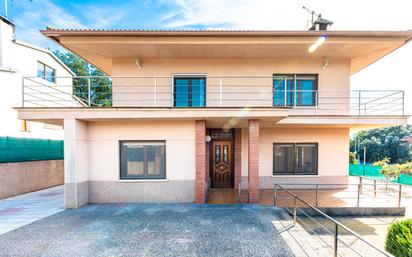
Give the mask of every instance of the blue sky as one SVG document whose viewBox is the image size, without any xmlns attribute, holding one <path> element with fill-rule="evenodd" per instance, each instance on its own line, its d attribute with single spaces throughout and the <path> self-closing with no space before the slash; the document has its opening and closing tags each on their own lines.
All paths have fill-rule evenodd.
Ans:
<svg viewBox="0 0 412 257">
<path fill-rule="evenodd" d="M 17 38 L 45 47 L 56 47 L 42 37 L 38 31 L 48 26 L 58 28 L 139 29 L 164 29 L 195 28 L 206 29 L 210 28 L 219 29 L 292 29 L 305 30 L 309 16 L 301 7 L 305 5 L 322 13 L 324 17 L 335 22 L 333 29 L 369 29 L 376 30 L 389 29 L 393 30 L 406 29 L 412 29 L 412 16 L 410 12 L 412 5 L 409 0 L 393 0 L 389 1 L 361 0 L 330 1 L 324 0 L 294 0 L 290 1 L 270 0 L 116 0 L 100 1 L 94 0 L 88 1 L 48 0 L 8 0 L 8 17 L 17 25 Z M 0 13 L 4 14 L 4 7 L 3 0 L 0 0 Z"/>
<path fill-rule="evenodd" d="M 170 10 L 174 10 L 176 3 L 173 1 L 156 1 L 152 0 L 132 1 L 83 1 L 45 0 L 8 0 L 8 17 L 15 23 L 17 28 L 16 33 L 18 38 L 35 44 L 46 44 L 42 46 L 55 47 L 37 32 L 40 29 L 45 29 L 47 26 L 57 28 L 87 29 L 94 28 L 106 29 L 119 28 L 125 29 L 142 28 L 146 29 L 157 28 L 165 28 L 164 19 L 168 19 L 166 15 L 171 14 Z M 1 10 L 4 15 L 4 5 Z"/>
<path fill-rule="evenodd" d="M 337 30 L 412 30 L 412 0 L 393 0 L 389 1 L 371 0 L 291 0 L 287 1 L 281 0 L 123 0 L 93 1 L 35 0 L 8 0 L 9 17 L 16 25 L 17 38 L 41 47 L 56 49 L 56 45 L 41 35 L 38 31 L 48 26 L 56 28 L 105 29 L 241 29 L 306 30 L 309 16 L 302 8 L 302 4 L 321 13 L 324 17 L 334 22 L 332 29 Z M 412 69 L 412 42 L 351 77 L 351 89 L 396 89 L 405 90 L 406 101 L 406 111 L 412 114 L 412 83 L 409 75 Z M 4 14 L 3 0 L 0 0 L 0 13 Z"/>
</svg>

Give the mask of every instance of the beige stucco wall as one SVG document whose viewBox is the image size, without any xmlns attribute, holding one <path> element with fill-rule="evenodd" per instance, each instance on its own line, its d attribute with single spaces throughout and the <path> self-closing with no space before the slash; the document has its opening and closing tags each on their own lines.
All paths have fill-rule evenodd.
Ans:
<svg viewBox="0 0 412 257">
<path fill-rule="evenodd" d="M 261 186 L 271 188 L 275 182 L 302 183 L 321 183 L 344 182 L 348 171 L 349 128 L 260 128 L 260 166 Z M 166 167 L 167 181 L 159 183 L 176 180 L 184 180 L 195 181 L 195 149 L 194 138 L 195 134 L 194 121 L 135 121 L 121 122 L 88 122 L 88 169 L 88 181 L 111 181 L 120 185 L 124 183 L 132 183 L 143 186 L 146 182 L 139 181 L 129 182 L 119 182 L 119 140 L 166 140 Z M 318 176 L 282 176 L 272 177 L 273 163 L 273 146 L 274 142 L 305 142 L 318 143 Z M 247 178 L 248 162 L 248 133 L 247 128 L 242 128 L 242 176 Z"/>
<path fill-rule="evenodd" d="M 68 118 L 65 122 L 66 194 L 66 207 L 78 207 L 87 203 L 158 202 L 193 202 L 195 194 L 195 121 L 191 120 L 169 121 L 152 120 L 140 121 L 81 121 Z M 273 128 L 261 127 L 260 132 L 260 187 L 265 188 L 273 188 L 274 183 L 337 183 L 346 182 L 348 169 L 348 154 L 349 128 Z M 166 140 L 166 180 L 120 180 L 119 147 L 119 140 Z M 272 177 L 273 153 L 273 142 L 313 142 L 318 143 L 319 151 L 319 175 L 313 176 L 284 176 Z M 247 154 L 248 144 L 248 128 L 242 128 L 242 180 L 247 182 L 248 158 Z"/>
<path fill-rule="evenodd" d="M 157 76 L 161 78 L 115 78 L 113 82 L 113 105 L 118 106 L 174 106 L 172 101 L 173 83 L 170 76 L 180 74 L 202 74 L 207 76 L 207 106 L 272 106 L 272 74 L 319 74 L 319 101 L 318 114 L 346 114 L 348 100 L 350 77 L 350 61 L 345 59 L 330 60 L 326 69 L 322 69 L 323 59 L 146 59 L 142 61 L 142 69 L 138 70 L 135 59 L 113 59 L 113 76 Z M 315 114 L 314 108 L 300 108 L 294 113 L 302 113 Z M 250 76 L 253 78 L 215 78 L 223 76 Z M 220 101 L 220 86 L 222 82 L 222 105 Z M 336 100 L 336 95 L 343 98 Z M 328 97 L 335 97 L 332 101 Z M 334 105 L 327 104 L 334 101 Z M 339 109 L 338 111 L 330 109 Z"/>
<path fill-rule="evenodd" d="M 34 191 L 54 186 L 61 185 L 64 183 L 64 160 L 48 160 L 46 161 L 16 162 L 12 163 L 0 163 L 0 199 Z"/>
<path fill-rule="evenodd" d="M 166 180 L 195 180 L 195 136 L 195 132 L 194 121 L 138 121 L 120 122 L 112 121 L 110 122 L 89 122 L 88 127 L 88 156 L 89 164 L 88 168 L 89 172 L 89 180 L 98 181 L 118 181 L 120 172 L 119 155 L 119 140 L 151 140 L 155 141 L 166 140 Z M 137 183 L 145 183 L 140 181 Z"/>
<path fill-rule="evenodd" d="M 260 128 L 260 164 L 259 168 L 261 187 L 268 188 L 273 188 L 274 183 L 343 183 L 347 181 L 349 157 L 349 128 Z M 318 143 L 318 175 L 304 176 L 272 176 L 273 166 L 273 143 L 298 143 Z M 247 129 L 242 129 L 242 177 L 247 177 L 248 171 L 248 161 L 247 144 L 248 133 Z"/>
<path fill-rule="evenodd" d="M 88 122 L 72 119 L 65 119 L 65 154 L 66 162 L 65 169 L 66 208 L 77 208 L 88 203 L 116 203 L 139 202 L 193 202 L 195 194 L 195 130 L 194 121 L 112 121 Z M 120 180 L 119 145 L 119 140 L 166 141 L 166 180 Z"/>
</svg>

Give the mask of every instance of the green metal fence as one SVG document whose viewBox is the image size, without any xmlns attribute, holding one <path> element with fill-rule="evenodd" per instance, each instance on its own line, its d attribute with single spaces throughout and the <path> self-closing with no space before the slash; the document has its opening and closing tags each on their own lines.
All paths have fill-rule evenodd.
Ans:
<svg viewBox="0 0 412 257">
<path fill-rule="evenodd" d="M 54 140 L 40 139 L 24 138 L 4 137 L 0 137 L 0 163 L 11 162 L 35 161 L 42 160 L 49 160 L 64 159 L 64 145 L 62 140 Z"/>
<path fill-rule="evenodd" d="M 349 167 L 349 175 L 354 176 L 363 176 L 372 177 L 372 178 L 385 180 L 385 176 L 380 173 L 382 167 L 378 166 L 363 165 L 357 164 L 350 164 Z M 412 185 L 412 176 L 407 175 L 405 174 L 401 174 L 398 179 L 392 180 L 390 181 L 401 183 L 401 184 Z"/>
</svg>

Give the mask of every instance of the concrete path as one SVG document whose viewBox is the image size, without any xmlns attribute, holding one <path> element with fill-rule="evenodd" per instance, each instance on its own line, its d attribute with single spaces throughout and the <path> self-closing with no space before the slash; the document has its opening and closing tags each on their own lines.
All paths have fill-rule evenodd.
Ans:
<svg viewBox="0 0 412 257">
<path fill-rule="evenodd" d="M 46 189 L 0 200 L 0 235 L 26 225 L 64 210 L 64 186 L 55 187 Z"/>
<path fill-rule="evenodd" d="M 113 204 L 109 205 L 89 205 L 79 209 L 61 212 L 0 236 L 0 256 L 174 256 L 294 256 L 272 223 L 283 211 L 275 207 L 267 207 L 255 205 L 206 205 L 184 204 Z"/>
</svg>

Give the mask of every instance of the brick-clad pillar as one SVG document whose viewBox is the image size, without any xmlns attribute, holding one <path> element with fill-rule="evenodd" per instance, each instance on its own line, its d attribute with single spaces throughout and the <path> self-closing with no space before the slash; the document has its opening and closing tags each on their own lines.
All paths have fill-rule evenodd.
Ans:
<svg viewBox="0 0 412 257">
<path fill-rule="evenodd" d="M 236 128 L 234 131 L 234 185 L 235 189 L 238 189 L 239 185 L 239 184 L 241 181 L 241 132 L 242 132 L 241 128 Z"/>
<path fill-rule="evenodd" d="M 205 168 L 206 166 L 205 175 L 205 181 L 207 185 L 209 179 L 210 163 L 210 150 L 211 148 L 210 143 L 206 143 L 205 148 L 206 146 L 206 153 L 205 157 L 206 159 Z"/>
<path fill-rule="evenodd" d="M 195 150 L 196 154 L 195 159 L 196 179 L 195 190 L 195 202 L 199 204 L 205 203 L 206 194 L 205 189 L 206 191 L 206 144 L 205 140 L 206 132 L 205 120 L 196 120 L 195 125 Z"/>
<path fill-rule="evenodd" d="M 259 120 L 249 120 L 248 141 L 248 169 L 249 191 L 249 203 L 255 203 L 259 202 Z"/>
</svg>

